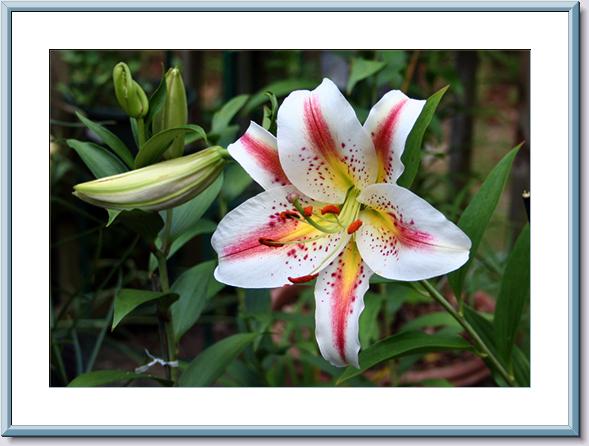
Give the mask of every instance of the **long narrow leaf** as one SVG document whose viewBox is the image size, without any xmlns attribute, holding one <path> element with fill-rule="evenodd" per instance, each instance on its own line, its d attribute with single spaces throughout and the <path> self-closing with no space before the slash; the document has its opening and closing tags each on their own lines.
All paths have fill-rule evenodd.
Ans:
<svg viewBox="0 0 589 446">
<path fill-rule="evenodd" d="M 141 379 L 146 379 L 155 380 L 167 386 L 171 385 L 171 382 L 163 378 L 147 374 L 140 374 L 128 371 L 120 370 L 99 370 L 78 375 L 77 377 L 68 384 L 68 387 L 93 387 L 102 386 L 119 382 L 129 381 Z"/>
<path fill-rule="evenodd" d="M 135 159 L 135 168 L 141 168 L 159 161 L 161 157 L 168 148 L 171 143 L 179 136 L 183 137 L 189 133 L 194 133 L 201 139 L 206 140 L 206 132 L 200 126 L 189 124 L 165 130 L 155 134 L 145 142 Z"/>
<path fill-rule="evenodd" d="M 194 359 L 183 373 L 179 381 L 179 385 L 185 387 L 193 387 L 210 386 L 220 377 L 229 365 L 247 346 L 253 342 L 258 335 L 253 333 L 243 333 L 230 336 L 218 342 L 205 350 Z"/>
<path fill-rule="evenodd" d="M 115 295 L 114 314 L 112 324 L 112 331 L 120 323 L 122 319 L 128 315 L 137 308 L 142 305 L 155 302 L 164 299 L 169 304 L 178 298 L 177 294 L 169 292 L 158 292 L 135 289 L 122 289 Z"/>
<path fill-rule="evenodd" d="M 472 261 L 476 254 L 485 231 L 494 212 L 511 171 L 513 161 L 522 143 L 517 146 L 505 155 L 489 174 L 479 190 L 475 195 L 463 213 L 458 222 L 458 226 L 468 235 L 471 240 L 472 244 L 469 261 L 462 267 L 448 276 L 449 281 L 457 297 L 462 295 L 464 280 Z"/>
<path fill-rule="evenodd" d="M 511 355 L 516 335 L 524 307 L 529 300 L 530 286 L 530 226 L 526 225 L 520 234 L 508 259 L 496 305 L 494 320 L 495 343 L 499 354 L 507 364 L 511 364 Z"/>
<path fill-rule="evenodd" d="M 80 121 L 94 133 L 105 144 L 112 149 L 115 154 L 130 168 L 133 166 L 133 158 L 131 152 L 123 142 L 113 133 L 105 127 L 85 117 L 77 111 L 76 115 Z"/>
<path fill-rule="evenodd" d="M 368 348 L 360 352 L 359 358 L 360 368 L 348 367 L 340 377 L 336 384 L 341 384 L 349 379 L 362 373 L 368 369 L 388 360 L 398 357 L 411 354 L 429 352 L 455 350 L 470 350 L 472 348 L 468 342 L 459 336 L 451 336 L 429 335 L 419 331 L 407 332 L 394 335 L 380 341 Z"/>
<path fill-rule="evenodd" d="M 211 127 L 211 133 L 221 133 L 230 123 L 234 117 L 244 106 L 249 99 L 249 95 L 240 95 L 233 98 L 223 105 L 224 106 L 213 115 Z"/>
<path fill-rule="evenodd" d="M 425 132 L 429 125 L 433 117 L 439 103 L 447 90 L 450 86 L 445 86 L 429 97 L 415 124 L 407 138 L 404 150 L 401 159 L 404 166 L 404 171 L 398 181 L 398 185 L 408 188 L 411 186 L 417 174 L 421 160 L 421 148 Z"/>
<path fill-rule="evenodd" d="M 106 149 L 94 143 L 75 140 L 76 139 L 68 139 L 67 144 L 76 151 L 84 163 L 96 178 L 101 178 L 125 172 L 128 170 L 121 160 Z"/>
</svg>

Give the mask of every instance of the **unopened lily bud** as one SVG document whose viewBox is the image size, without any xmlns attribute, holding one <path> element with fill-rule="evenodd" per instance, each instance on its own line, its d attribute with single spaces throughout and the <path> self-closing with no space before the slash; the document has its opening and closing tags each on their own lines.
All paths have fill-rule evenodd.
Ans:
<svg viewBox="0 0 589 446">
<path fill-rule="evenodd" d="M 186 92 L 181 73 L 178 68 L 170 68 L 165 75 L 166 89 L 166 98 L 163 106 L 161 110 L 154 118 L 153 125 L 154 133 L 164 130 L 184 125 L 188 123 L 188 110 Z M 162 155 L 167 159 L 174 158 L 182 156 L 184 148 L 184 140 L 182 136 L 178 136 L 167 151 Z"/>
<path fill-rule="evenodd" d="M 222 172 L 226 157 L 224 148 L 215 146 L 190 155 L 162 162 L 132 171 L 79 184 L 74 187 L 74 195 L 89 203 L 109 209 L 126 210 L 137 209 L 147 211 L 155 211 L 171 208 L 182 204 L 196 196 L 209 186 Z"/>
<path fill-rule="evenodd" d="M 142 118 L 147 114 L 149 107 L 149 102 L 145 93 L 141 87 L 132 77 L 129 67 L 125 63 L 121 62 L 113 68 L 113 80 L 115 95 L 120 106 L 129 116 L 136 118 Z"/>
</svg>

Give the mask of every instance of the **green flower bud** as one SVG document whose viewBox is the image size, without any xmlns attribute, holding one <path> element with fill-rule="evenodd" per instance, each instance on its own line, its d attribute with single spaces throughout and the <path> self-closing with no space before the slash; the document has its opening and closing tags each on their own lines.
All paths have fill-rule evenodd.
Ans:
<svg viewBox="0 0 589 446">
<path fill-rule="evenodd" d="M 129 67 L 125 63 L 121 62 L 113 68 L 113 80 L 115 95 L 120 106 L 130 117 L 141 118 L 147 114 L 149 107 L 149 102 L 145 93 L 139 84 L 133 80 Z"/>
<path fill-rule="evenodd" d="M 215 146 L 190 155 L 162 162 L 132 171 L 79 184 L 74 187 L 74 195 L 89 203 L 109 209 L 127 210 L 138 209 L 146 211 L 156 211 L 181 205 L 206 189 L 222 172 L 226 157 L 226 149 Z"/>
<path fill-rule="evenodd" d="M 188 124 L 188 110 L 186 92 L 181 73 L 178 68 L 170 68 L 165 75 L 166 89 L 166 98 L 162 109 L 154 118 L 153 128 L 155 133 L 164 130 Z M 167 159 L 174 158 L 182 156 L 184 148 L 183 137 L 179 136 L 174 141 L 168 150 L 162 155 Z"/>
</svg>

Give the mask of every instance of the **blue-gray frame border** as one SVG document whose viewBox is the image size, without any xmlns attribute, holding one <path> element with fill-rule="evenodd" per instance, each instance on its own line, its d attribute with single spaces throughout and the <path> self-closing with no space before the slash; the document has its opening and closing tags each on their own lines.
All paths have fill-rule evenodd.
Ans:
<svg viewBox="0 0 589 446">
<path fill-rule="evenodd" d="M 429 2 L 425 1 L 343 2 L 339 4 L 328 2 L 152 2 L 9 2 L 1 2 L 2 45 L 1 74 L 2 104 L 1 137 L 1 260 L 2 264 L 1 277 L 1 375 L 2 395 L 1 436 L 411 436 L 580 436 L 580 210 L 580 3 L 575 1 L 536 2 L 516 1 L 467 1 Z M 11 411 L 12 402 L 11 387 L 11 261 L 12 257 L 11 234 L 11 69 L 11 13 L 22 12 L 85 11 L 150 11 L 361 11 L 488 12 L 567 12 L 569 17 L 569 142 L 570 175 L 569 198 L 571 206 L 570 223 L 570 259 L 569 314 L 570 322 L 569 345 L 571 356 L 569 390 L 569 426 L 563 426 L 302 426 L 16 426 L 12 424 Z"/>
</svg>

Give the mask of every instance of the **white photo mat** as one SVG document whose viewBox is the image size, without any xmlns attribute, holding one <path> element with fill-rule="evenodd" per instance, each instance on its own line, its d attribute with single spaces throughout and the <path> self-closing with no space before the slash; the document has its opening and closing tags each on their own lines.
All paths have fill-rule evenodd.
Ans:
<svg viewBox="0 0 589 446">
<path fill-rule="evenodd" d="M 154 426 L 378 426 L 565 427 L 570 424 L 572 402 L 570 398 L 571 361 L 569 313 L 570 230 L 569 169 L 569 16 L 567 12 L 12 12 L 12 424 L 16 426 Z M 534 224 L 531 233 L 531 388 L 49 388 L 49 190 L 49 49 L 72 49 L 411 49 L 531 49 L 531 183 Z"/>
</svg>

